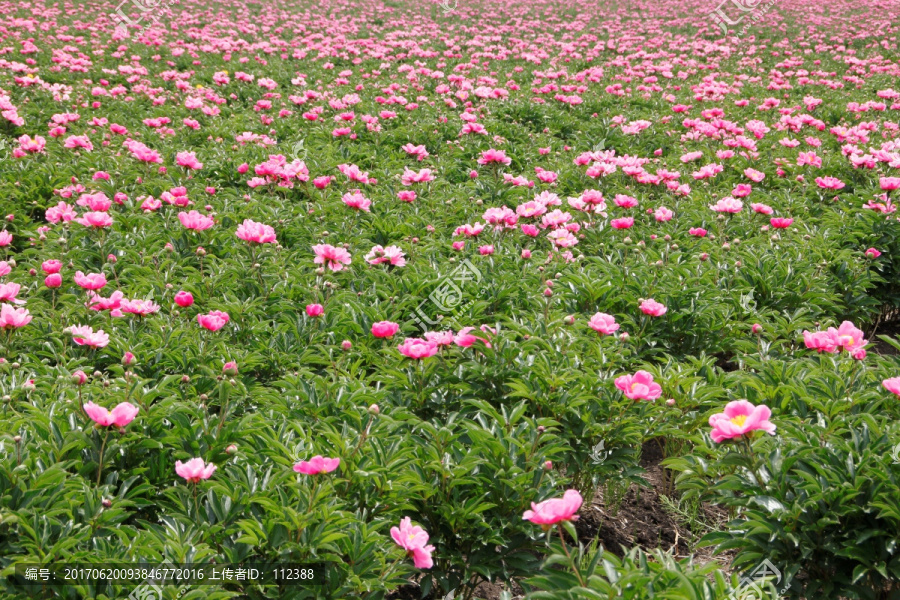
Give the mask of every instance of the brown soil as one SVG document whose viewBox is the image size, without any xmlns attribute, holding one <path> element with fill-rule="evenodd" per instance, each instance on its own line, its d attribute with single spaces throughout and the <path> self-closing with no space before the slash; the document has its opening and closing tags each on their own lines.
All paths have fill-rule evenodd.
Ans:
<svg viewBox="0 0 900 600">
<path fill-rule="evenodd" d="M 698 562 L 718 561 L 726 570 L 731 557 L 731 552 L 714 557 L 712 548 L 694 548 L 693 543 L 706 531 L 692 531 L 668 511 L 661 498 L 666 491 L 667 472 L 660 464 L 664 457 L 656 440 L 649 440 L 642 448 L 641 466 L 646 470 L 644 477 L 651 487 L 631 486 L 618 506 L 606 502 L 602 489 L 597 490 L 592 502 L 582 506 L 576 526 L 580 542 L 587 544 L 597 538 L 604 548 L 619 556 L 623 556 L 623 545 L 626 550 L 638 545 L 645 550 L 660 549 L 671 552 L 683 559 L 692 553 Z M 480 600 L 499 600 L 502 591 L 510 589 L 513 600 L 520 600 L 525 596 L 522 588 L 514 583 L 511 589 L 499 583 L 483 582 L 477 587 L 474 598 Z M 726 520 L 726 511 L 710 505 L 701 505 L 699 517 L 702 522 L 714 526 L 721 526 Z M 389 600 L 420 600 L 421 594 L 418 584 L 410 583 L 389 594 Z M 438 600 L 432 595 L 424 600 Z"/>
</svg>

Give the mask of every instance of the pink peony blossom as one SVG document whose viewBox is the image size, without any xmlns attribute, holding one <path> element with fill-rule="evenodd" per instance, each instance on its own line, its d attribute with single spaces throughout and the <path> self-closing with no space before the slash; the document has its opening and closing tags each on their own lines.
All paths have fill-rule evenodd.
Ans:
<svg viewBox="0 0 900 600">
<path fill-rule="evenodd" d="M 132 421 L 139 412 L 139 408 L 128 402 L 119 403 L 112 411 L 110 411 L 92 402 L 84 403 L 84 409 L 89 418 L 100 426 L 110 426 L 125 427 Z"/>
<path fill-rule="evenodd" d="M 755 406 L 746 400 L 739 400 L 727 403 L 723 413 L 712 415 L 709 419 L 709 425 L 713 428 L 711 434 L 713 441 L 719 443 L 726 439 L 732 439 L 756 430 L 761 430 L 771 434 L 775 432 L 776 426 L 769 421 L 771 410 L 764 405 Z"/>
<path fill-rule="evenodd" d="M 212 464 L 205 464 L 201 458 L 193 458 L 185 463 L 176 460 L 175 467 L 176 474 L 188 481 L 196 484 L 202 480 L 209 479 L 216 470 L 216 466 Z"/>
<path fill-rule="evenodd" d="M 632 375 L 624 375 L 615 379 L 615 385 L 618 389 L 622 390 L 626 397 L 633 400 L 654 400 L 660 397 L 662 393 L 661 386 L 653 380 L 653 376 L 648 372 L 641 370 Z"/>
<path fill-rule="evenodd" d="M 537 503 L 531 503 L 531 509 L 523 512 L 523 519 L 542 526 L 545 531 L 549 529 L 551 525 L 564 521 L 570 521 L 577 520 L 577 513 L 584 501 L 578 490 L 570 489 L 564 493 L 562 498 L 556 498 Z"/>
<path fill-rule="evenodd" d="M 406 517 L 400 521 L 400 527 L 392 527 L 390 531 L 393 540 L 412 557 L 416 568 L 427 569 L 433 566 L 432 554 L 435 549 L 433 545 L 427 545 L 429 535 L 425 530 L 418 526 L 412 526 L 410 517 Z"/>
<path fill-rule="evenodd" d="M 340 463 L 340 458 L 328 458 L 320 455 L 316 455 L 308 461 L 301 461 L 293 466 L 293 471 L 303 474 L 310 475 L 314 475 L 322 473 L 329 473 L 337 469 Z"/>
</svg>

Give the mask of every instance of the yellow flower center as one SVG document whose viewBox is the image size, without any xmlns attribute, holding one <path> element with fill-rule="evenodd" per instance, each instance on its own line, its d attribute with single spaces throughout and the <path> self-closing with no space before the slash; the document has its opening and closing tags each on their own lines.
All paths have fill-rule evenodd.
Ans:
<svg viewBox="0 0 900 600">
<path fill-rule="evenodd" d="M 747 419 L 747 415 L 739 415 L 730 419 L 730 421 L 734 424 L 739 427 L 742 427 L 745 423 Z"/>
<path fill-rule="evenodd" d="M 844 335 L 846 336 L 840 336 L 839 339 L 841 340 L 841 344 L 844 346 L 853 346 L 854 344 L 854 340 L 852 336 L 848 336 Z"/>
</svg>

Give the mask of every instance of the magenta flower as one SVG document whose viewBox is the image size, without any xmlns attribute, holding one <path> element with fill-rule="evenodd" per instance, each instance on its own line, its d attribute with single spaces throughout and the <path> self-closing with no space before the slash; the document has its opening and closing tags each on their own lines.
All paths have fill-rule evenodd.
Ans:
<svg viewBox="0 0 900 600">
<path fill-rule="evenodd" d="M 293 471 L 303 474 L 310 475 L 314 475 L 322 473 L 329 473 L 337 469 L 340 463 L 340 458 L 328 458 L 320 455 L 316 455 L 308 461 L 301 461 L 293 466 Z"/>
<path fill-rule="evenodd" d="M 746 400 L 740 400 L 727 403 L 723 413 L 712 415 L 709 419 L 709 424 L 713 429 L 711 433 L 712 439 L 716 444 L 724 440 L 739 437 L 756 430 L 761 430 L 771 434 L 775 432 L 776 426 L 769 421 L 771 410 L 765 405 L 755 406 Z"/>
<path fill-rule="evenodd" d="M 310 304 L 305 307 L 306 313 L 309 317 L 314 318 L 321 317 L 324 313 L 324 307 L 320 304 L 314 303 L 316 304 Z"/>
<path fill-rule="evenodd" d="M 663 316 L 667 311 L 667 307 L 664 305 L 652 299 L 648 299 L 641 302 L 640 309 L 643 313 L 655 317 Z"/>
<path fill-rule="evenodd" d="M 230 318 L 228 314 L 222 311 L 214 310 L 207 314 L 198 314 L 197 317 L 198 323 L 203 327 L 210 331 L 216 332 L 229 322 Z"/>
<path fill-rule="evenodd" d="M 249 243 L 261 244 L 268 243 L 274 243 L 276 240 L 276 235 L 274 230 L 271 226 L 256 222 L 249 219 L 245 219 L 242 224 L 238 226 L 236 233 L 237 237 Z"/>
<path fill-rule="evenodd" d="M 492 164 L 496 164 L 511 165 L 511 158 L 509 158 L 503 150 L 490 149 L 483 152 L 481 157 L 477 160 L 478 164 L 485 165 Z"/>
<path fill-rule="evenodd" d="M 86 227 L 97 228 L 105 228 L 111 226 L 113 222 L 112 217 L 107 212 L 86 212 L 81 218 L 73 219 L 78 223 Z"/>
<path fill-rule="evenodd" d="M 217 468 L 214 464 L 205 464 L 201 458 L 192 458 L 186 464 L 176 460 L 175 467 L 176 474 L 182 477 L 189 482 L 195 483 L 210 478 Z"/>
<path fill-rule="evenodd" d="M 429 537 L 428 533 L 424 529 L 419 526 L 412 526 L 410 517 L 406 517 L 400 521 L 400 527 L 392 527 L 390 531 L 393 540 L 412 557 L 416 568 L 427 569 L 433 566 L 432 554 L 434 550 L 434 546 L 427 544 Z"/>
<path fill-rule="evenodd" d="M 613 316 L 599 312 L 592 316 L 588 324 L 590 328 L 600 333 L 607 335 L 611 335 L 621 327 L 615 320 Z"/>
<path fill-rule="evenodd" d="M 399 331 L 399 324 L 388 321 L 380 321 L 382 322 L 377 322 L 372 325 L 371 332 L 375 338 L 390 338 Z"/>
<path fill-rule="evenodd" d="M 618 229 L 627 229 L 631 228 L 634 224 L 634 217 L 621 217 L 623 218 L 612 219 L 610 222 L 611 227 Z"/>
<path fill-rule="evenodd" d="M 329 244 L 319 244 L 312 247 L 316 255 L 314 263 L 326 266 L 331 270 L 335 272 L 343 270 L 345 265 L 351 264 L 351 255 L 346 249 L 333 246 Z"/>
<path fill-rule="evenodd" d="M 184 291 L 180 291 L 175 294 L 174 299 L 175 303 L 180 307 L 184 308 L 189 307 L 194 303 L 194 299 L 191 293 Z"/>
<path fill-rule="evenodd" d="M 123 402 L 119 404 L 111 411 L 92 402 L 84 403 L 84 409 L 86 413 L 97 425 L 107 427 L 111 426 L 124 427 L 128 425 L 135 417 L 139 413 L 139 408 L 127 402 Z"/>
<path fill-rule="evenodd" d="M 569 489 L 564 494 L 562 498 L 556 498 L 537 503 L 531 503 L 531 509 L 523 512 L 523 519 L 542 526 L 545 531 L 549 530 L 550 526 L 559 522 L 577 520 L 577 513 L 583 502 L 583 498 L 577 490 Z"/>
<path fill-rule="evenodd" d="M 654 400 L 660 397 L 662 393 L 661 387 L 658 383 L 654 382 L 652 374 L 643 370 L 639 370 L 633 375 L 624 375 L 615 379 L 615 385 L 618 389 L 622 390 L 626 397 L 633 400 Z"/>
</svg>

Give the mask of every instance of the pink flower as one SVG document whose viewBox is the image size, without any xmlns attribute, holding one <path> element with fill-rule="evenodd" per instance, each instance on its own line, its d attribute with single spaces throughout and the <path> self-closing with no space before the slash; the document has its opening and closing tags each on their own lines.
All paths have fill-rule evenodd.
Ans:
<svg viewBox="0 0 900 600">
<path fill-rule="evenodd" d="M 689 234 L 696 237 L 705 237 L 708 233 L 706 229 L 700 228 L 690 228 L 689 230 Z"/>
<path fill-rule="evenodd" d="M 615 379 L 615 385 L 618 389 L 622 390 L 627 398 L 634 400 L 654 400 L 660 397 L 662 393 L 661 386 L 653 380 L 653 376 L 648 372 L 641 370 L 632 375 L 624 375 Z"/>
<path fill-rule="evenodd" d="M 191 293 L 184 291 L 180 291 L 175 294 L 174 299 L 175 303 L 180 307 L 184 308 L 189 307 L 194 303 L 194 299 Z"/>
<path fill-rule="evenodd" d="M 772 416 L 769 408 L 763 405 L 755 406 L 744 399 L 727 403 L 723 413 L 712 415 L 709 419 L 709 425 L 713 428 L 711 435 L 714 442 L 719 443 L 726 439 L 736 438 L 756 430 L 761 430 L 771 434 L 775 432 L 776 426 L 768 420 Z"/>
<path fill-rule="evenodd" d="M 492 245 L 483 245 L 478 248 L 479 253 L 484 256 L 488 255 L 492 255 L 494 252 L 494 246 Z"/>
<path fill-rule="evenodd" d="M 612 219 L 610 222 L 610 226 L 616 229 L 628 229 L 632 227 L 634 223 L 634 217 L 621 217 L 623 218 Z"/>
<path fill-rule="evenodd" d="M 322 316 L 324 313 L 324 307 L 320 304 L 314 303 L 316 304 L 310 304 L 306 306 L 306 312 L 309 317 L 316 318 Z"/>
<path fill-rule="evenodd" d="M 642 301 L 639 308 L 643 313 L 655 317 L 663 316 L 667 311 L 667 307 L 660 303 L 652 299 L 648 299 L 643 301 Z"/>
<path fill-rule="evenodd" d="M 724 213 L 740 213 L 743 207 L 742 202 L 732 197 L 727 197 L 720 200 L 714 205 L 710 205 L 711 209 L 717 212 Z"/>
<path fill-rule="evenodd" d="M 448 331 L 438 332 L 429 331 L 424 334 L 426 340 L 434 343 L 439 347 L 453 345 L 455 337 L 453 331 L 449 330 Z"/>
<path fill-rule="evenodd" d="M 52 289 L 59 288 L 62 284 L 62 276 L 58 273 L 54 273 L 49 275 L 45 278 L 44 282 L 47 287 Z"/>
<path fill-rule="evenodd" d="M 178 213 L 178 217 L 182 225 L 187 229 L 199 231 L 205 230 L 210 228 L 215 224 L 213 219 L 202 214 L 195 210 L 191 210 L 190 212 L 182 212 Z"/>
<path fill-rule="evenodd" d="M 228 314 L 222 311 L 214 310 L 207 314 L 197 314 L 197 320 L 200 325 L 210 331 L 216 332 L 229 322 L 230 318 Z"/>
<path fill-rule="evenodd" d="M 274 230 L 271 226 L 255 222 L 249 219 L 245 219 L 242 224 L 238 226 L 236 233 L 237 237 L 249 243 L 263 244 L 264 243 L 274 243 L 276 240 L 276 235 Z"/>
<path fill-rule="evenodd" d="M 205 464 L 201 458 L 192 458 L 186 464 L 176 460 L 175 467 L 176 474 L 182 477 L 189 482 L 196 483 L 202 480 L 209 479 L 216 470 L 216 466 L 212 464 Z"/>
<path fill-rule="evenodd" d="M 6 230 L 2 230 L 0 233 L 0 247 L 5 247 L 11 244 L 13 239 L 13 235 Z"/>
<path fill-rule="evenodd" d="M 405 253 L 397 246 L 393 246 L 383 247 L 376 244 L 364 258 L 369 264 L 376 265 L 386 263 L 392 266 L 401 267 L 406 265 Z"/>
<path fill-rule="evenodd" d="M 73 219 L 78 223 L 86 227 L 99 228 L 105 228 L 111 226 L 113 222 L 112 216 L 105 212 L 86 212 L 81 218 Z"/>
<path fill-rule="evenodd" d="M 75 283 L 80 287 L 87 290 L 97 290 L 101 289 L 106 285 L 107 281 L 104 274 L 100 273 L 90 273 L 86 275 L 81 271 L 77 271 L 74 277 Z"/>
<path fill-rule="evenodd" d="M 583 502 L 583 498 L 577 490 L 569 489 L 564 494 L 562 498 L 556 498 L 537 503 L 531 503 L 531 509 L 523 512 L 523 519 L 542 526 L 545 531 L 549 529 L 551 525 L 564 521 L 570 521 L 577 520 L 577 513 Z"/>
<path fill-rule="evenodd" d="M 21 308 L 15 308 L 8 304 L 3 304 L 0 308 L 0 328 L 7 329 L 13 329 L 20 328 L 28 324 L 32 321 L 32 317 L 27 309 Z"/>
<path fill-rule="evenodd" d="M 769 215 L 773 214 L 774 210 L 769 206 L 765 204 L 761 203 L 751 203 L 751 209 L 755 212 L 761 214 Z"/>
<path fill-rule="evenodd" d="M 111 411 L 92 402 L 89 402 L 84 405 L 84 409 L 89 418 L 99 425 L 107 427 L 110 426 L 125 427 L 132 421 L 139 412 L 139 408 L 128 402 L 123 402 L 119 404 Z"/>
<path fill-rule="evenodd" d="M 15 298 L 21 289 L 20 284 L 11 282 L 4 284 L 0 284 L 0 302 L 9 302 L 17 304 L 24 304 L 26 301 Z"/>
<path fill-rule="evenodd" d="M 882 253 L 878 250 L 874 248 L 870 248 L 865 251 L 865 256 L 870 259 L 875 259 L 881 256 Z"/>
<path fill-rule="evenodd" d="M 853 322 L 845 321 L 837 329 L 829 328 L 828 332 L 835 340 L 836 346 L 849 352 L 853 352 L 866 345 L 868 342 L 864 337 L 864 332 L 854 326 Z"/>
<path fill-rule="evenodd" d="M 189 152 L 185 151 L 176 153 L 176 164 L 189 169 L 201 169 L 204 165 L 197 158 L 195 152 Z"/>
<path fill-rule="evenodd" d="M 620 328 L 620 325 L 616 322 L 614 317 L 608 314 L 598 312 L 592 316 L 588 324 L 590 328 L 600 333 L 607 335 L 611 335 Z"/>
<path fill-rule="evenodd" d="M 780 229 L 785 229 L 791 226 L 793 222 L 793 218 L 771 218 L 770 223 L 773 228 Z"/>
<path fill-rule="evenodd" d="M 316 255 L 313 263 L 324 265 L 335 272 L 343 270 L 344 266 L 351 263 L 351 254 L 343 248 L 331 246 L 330 244 L 319 244 L 312 247 Z"/>
<path fill-rule="evenodd" d="M 900 189 L 900 177 L 880 177 L 879 181 L 881 189 L 884 191 L 890 191 Z"/>
<path fill-rule="evenodd" d="M 391 338 L 399 329 L 399 324 L 388 321 L 381 321 L 373 324 L 371 330 L 372 334 L 377 338 Z"/>
<path fill-rule="evenodd" d="M 477 159 L 478 164 L 484 165 L 493 164 L 511 165 L 511 159 L 502 150 L 490 149 L 483 152 L 481 158 Z"/>
<path fill-rule="evenodd" d="M 824 352 L 831 353 L 837 352 L 837 341 L 827 332 L 814 332 L 804 331 L 803 334 L 805 346 L 809 349 L 814 349 L 820 353 Z"/>
<path fill-rule="evenodd" d="M 58 260 L 52 259 L 54 260 L 48 260 L 43 262 L 41 266 L 43 271 L 47 274 L 53 274 L 57 273 L 61 270 L 62 266 L 62 262 Z"/>
<path fill-rule="evenodd" d="M 814 180 L 818 186 L 825 189 L 838 190 L 842 189 L 845 185 L 841 180 L 830 176 L 824 177 L 818 177 Z"/>
<path fill-rule="evenodd" d="M 883 386 L 890 392 L 900 396 L 900 377 L 894 377 L 882 381 Z"/>
<path fill-rule="evenodd" d="M 482 341 L 488 348 L 492 347 L 488 340 L 471 334 L 470 332 L 474 330 L 474 327 L 466 327 L 461 329 L 455 337 L 454 335 L 454 341 L 458 346 L 467 348 L 473 345 L 477 341 Z"/>
<path fill-rule="evenodd" d="M 673 216 L 673 211 L 665 207 L 658 207 L 654 213 L 655 219 L 659 222 L 663 222 L 671 220 Z"/>
<path fill-rule="evenodd" d="M 320 455 L 316 455 L 308 461 L 301 461 L 293 466 L 293 471 L 307 475 L 314 475 L 322 473 L 329 473 L 337 469 L 340 463 L 340 458 L 328 458 Z"/>
<path fill-rule="evenodd" d="M 94 331 L 90 326 L 73 326 L 68 328 L 73 336 L 73 342 L 78 345 L 87 346 L 94 348 L 102 348 L 107 346 L 109 342 L 109 336 L 102 330 Z"/>
<path fill-rule="evenodd" d="M 238 374 L 238 364 L 234 361 L 229 361 L 224 364 L 222 370 L 224 375 L 234 376 Z"/>
<path fill-rule="evenodd" d="M 367 198 L 357 189 L 354 193 L 347 193 L 343 195 L 342 200 L 344 204 L 352 208 L 366 212 L 370 212 L 371 201 Z"/>
<path fill-rule="evenodd" d="M 412 557 L 416 568 L 427 569 L 433 566 L 432 554 L 434 550 L 434 545 L 427 545 L 429 537 L 428 533 L 422 528 L 418 526 L 412 526 L 410 517 L 406 517 L 400 521 L 400 527 L 392 527 L 390 531 L 393 540 Z"/>
<path fill-rule="evenodd" d="M 417 338 L 406 338 L 398 347 L 399 352 L 409 358 L 418 360 L 432 356 L 436 354 L 438 350 L 438 345 L 434 342 Z"/>
</svg>

